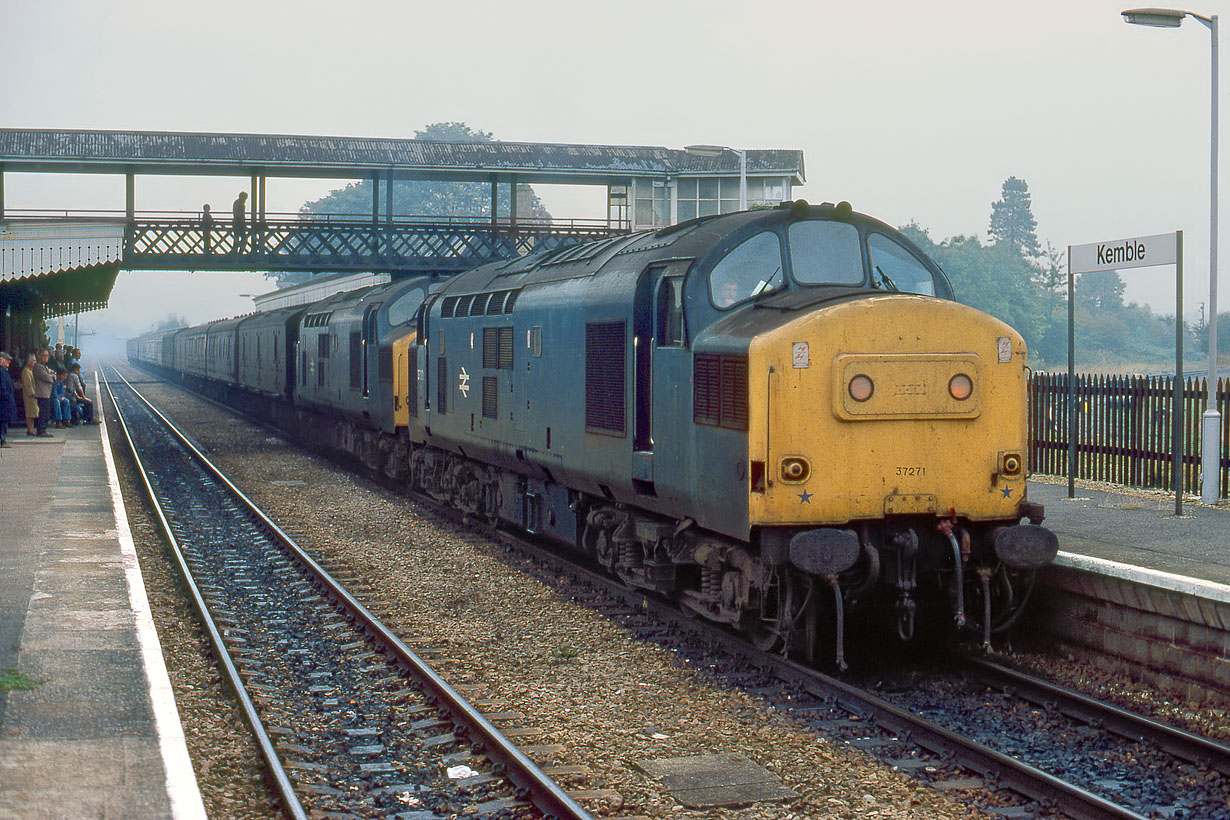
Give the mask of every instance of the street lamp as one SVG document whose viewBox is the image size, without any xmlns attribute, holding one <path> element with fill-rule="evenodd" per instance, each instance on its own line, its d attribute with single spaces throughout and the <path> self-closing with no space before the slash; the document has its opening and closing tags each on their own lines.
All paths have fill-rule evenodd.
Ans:
<svg viewBox="0 0 1230 820">
<path fill-rule="evenodd" d="M 1202 418 L 1202 501 L 1212 504 L 1219 500 L 1220 452 L 1219 444 L 1221 420 L 1216 401 L 1217 367 L 1217 297 L 1218 263 L 1218 83 L 1219 76 L 1218 41 L 1218 16 L 1205 17 L 1186 10 L 1153 8 L 1123 10 L 1122 15 L 1127 23 L 1155 27 L 1179 27 L 1185 17 L 1189 16 L 1199 21 L 1209 29 L 1211 34 L 1211 138 L 1210 227 L 1209 340 L 1207 390 L 1207 408 Z M 1181 317 L 1176 315 L 1176 322 L 1182 322 Z M 1176 373 L 1176 378 L 1182 378 L 1182 373 Z"/>
<path fill-rule="evenodd" d="M 685 146 L 686 151 L 700 156 L 715 157 L 726 151 L 732 151 L 738 156 L 740 171 L 739 207 L 740 212 L 747 209 L 747 151 L 743 149 L 736 149 L 727 146 L 700 144 Z"/>
</svg>

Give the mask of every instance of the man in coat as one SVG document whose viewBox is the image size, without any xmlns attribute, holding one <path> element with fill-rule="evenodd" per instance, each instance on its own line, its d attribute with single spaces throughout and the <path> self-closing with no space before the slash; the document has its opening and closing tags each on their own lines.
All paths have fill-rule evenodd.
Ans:
<svg viewBox="0 0 1230 820">
<path fill-rule="evenodd" d="M 15 390 L 9 372 L 9 367 L 13 358 L 6 352 L 0 351 L 0 448 L 8 448 L 7 436 L 9 424 L 16 420 Z"/>
<path fill-rule="evenodd" d="M 244 253 L 246 249 L 246 203 L 248 196 L 247 192 L 241 191 L 232 206 L 233 216 L 232 224 L 233 244 L 233 253 Z"/>
<path fill-rule="evenodd" d="M 37 352 L 37 360 L 32 369 L 32 376 L 34 384 L 34 394 L 38 404 L 38 416 L 36 424 L 36 435 L 40 437 L 52 437 L 47 431 L 47 426 L 52 417 L 52 406 L 51 401 L 53 386 L 56 381 L 55 373 L 47 366 L 50 359 L 50 351 L 44 347 Z"/>
<path fill-rule="evenodd" d="M 33 373 L 33 368 L 38 365 L 36 354 L 30 353 L 26 355 L 25 362 L 21 372 L 21 376 L 24 411 L 24 416 L 26 423 L 28 436 L 36 435 L 35 424 L 39 415 L 39 407 L 35 392 L 35 385 Z"/>
</svg>

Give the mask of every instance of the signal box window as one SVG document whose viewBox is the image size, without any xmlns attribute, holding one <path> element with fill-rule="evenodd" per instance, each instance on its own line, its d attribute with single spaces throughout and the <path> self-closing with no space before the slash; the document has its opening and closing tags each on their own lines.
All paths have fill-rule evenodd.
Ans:
<svg viewBox="0 0 1230 820">
<path fill-rule="evenodd" d="M 780 242 L 777 234 L 771 231 L 764 231 L 754 236 L 732 249 L 713 269 L 709 278 L 711 300 L 718 309 L 726 309 L 760 294 L 776 290 L 782 286 L 782 256 Z"/>
<path fill-rule="evenodd" d="M 864 281 L 864 273 L 860 242 L 857 227 L 843 222 L 811 220 L 793 223 L 788 228 L 793 276 L 796 281 L 803 284 L 830 284 L 861 285 Z"/>
<path fill-rule="evenodd" d="M 872 234 L 868 241 L 872 267 L 872 283 L 873 287 L 925 295 L 935 295 L 935 283 L 931 273 L 910 251 L 891 239 L 881 234 Z"/>
</svg>

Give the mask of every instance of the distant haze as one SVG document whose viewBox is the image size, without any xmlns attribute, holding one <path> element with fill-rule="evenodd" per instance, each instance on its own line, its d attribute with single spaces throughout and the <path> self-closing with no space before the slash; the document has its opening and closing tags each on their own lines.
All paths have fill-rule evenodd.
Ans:
<svg viewBox="0 0 1230 820">
<path fill-rule="evenodd" d="M 693 143 L 804 150 L 809 184 L 795 194 L 816 202 L 848 199 L 856 208 L 898 225 L 917 220 L 937 240 L 956 234 L 986 235 L 991 204 L 1008 175 L 1029 183 L 1039 238 L 1059 246 L 1184 229 L 1186 252 L 1185 315 L 1195 319 L 1208 292 L 1209 40 L 1207 29 L 1190 19 L 1178 31 L 1128 26 L 1119 15 L 1123 1 L 1000 3 L 970 0 L 865 3 L 623 2 L 422 3 L 218 0 L 204 4 L 58 1 L 7 4 L 0 36 L 0 70 L 8 80 L 0 100 L 0 119 L 6 126 L 406 137 L 430 122 L 461 120 L 506 140 L 682 146 Z M 195 322 L 244 311 L 270 284 L 255 275 L 123 273 L 108 309 L 82 318 L 100 331 L 143 330 L 171 312 Z M 10 208 L 122 208 L 122 179 L 6 174 L 5 201 Z M 138 208 L 196 210 L 206 201 L 223 216 L 244 179 L 138 178 Z M 1167 313 L 1175 309 L 1171 268 L 1125 272 L 1126 297 Z M 336 181 L 274 180 L 268 184 L 268 209 L 287 212 L 341 184 Z M 601 190 L 539 192 L 556 216 L 601 215 Z M 1223 309 L 1230 309 L 1230 290 L 1222 276 Z"/>
</svg>

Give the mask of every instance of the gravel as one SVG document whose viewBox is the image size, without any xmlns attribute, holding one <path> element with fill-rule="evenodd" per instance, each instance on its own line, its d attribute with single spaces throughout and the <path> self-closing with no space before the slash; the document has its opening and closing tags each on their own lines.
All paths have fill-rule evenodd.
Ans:
<svg viewBox="0 0 1230 820">
<path fill-rule="evenodd" d="M 108 402 L 107 419 L 124 501 L 154 619 L 206 811 L 211 818 L 259 819 L 280 816 L 271 802 L 264 781 L 264 771 L 259 752 L 231 694 L 223 685 L 212 652 L 198 624 L 168 545 L 161 535 L 128 450 Z"/>
<path fill-rule="evenodd" d="M 608 618 L 572 602 L 553 584 L 541 582 L 514 569 L 504 548 L 443 520 L 405 498 L 295 448 L 281 438 L 173 388 L 148 385 L 141 389 L 205 447 L 207 454 L 306 549 L 327 565 L 366 580 L 359 597 L 412 646 L 430 650 L 437 669 L 472 699 L 496 701 L 526 716 L 520 724 L 540 729 L 540 735 L 520 742 L 562 745 L 558 762 L 588 767 L 584 788 L 615 790 L 621 797 L 585 801 L 594 814 L 662 818 L 975 818 L 987 815 L 950 800 L 854 749 L 821 736 L 768 707 L 754 695 L 715 682 L 662 647 L 639 641 Z M 267 816 L 239 786 L 252 781 L 251 775 L 218 780 L 219 771 L 251 772 L 255 753 L 215 683 L 211 700 L 204 697 L 211 670 L 193 678 L 186 671 L 208 665 L 190 618 L 171 598 L 175 582 L 155 568 L 146 571 L 159 622 L 190 745 L 212 817 Z M 763 803 L 736 809 L 689 810 L 679 805 L 659 784 L 633 769 L 634 760 L 727 752 L 740 752 L 779 776 L 800 797 L 787 803 Z"/>
</svg>

